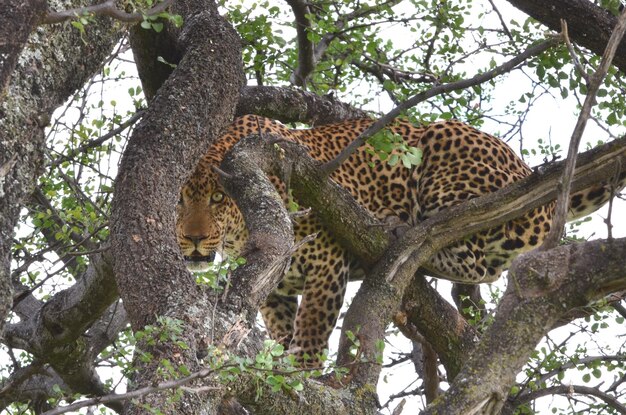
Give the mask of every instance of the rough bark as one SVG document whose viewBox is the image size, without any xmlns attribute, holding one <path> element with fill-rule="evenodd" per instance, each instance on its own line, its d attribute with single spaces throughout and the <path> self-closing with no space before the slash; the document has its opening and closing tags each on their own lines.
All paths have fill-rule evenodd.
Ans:
<svg viewBox="0 0 626 415">
<path fill-rule="evenodd" d="M 224 76 L 229 76 L 228 64 L 214 62 L 199 50 L 207 51 L 198 46 L 207 38 L 220 41 L 218 47 L 225 45 L 231 47 L 233 43 L 223 40 L 224 33 L 210 32 L 215 21 L 204 16 L 198 7 L 199 14 L 192 11 L 192 1 L 184 3 L 187 26 L 180 51 L 188 59 L 180 61 L 173 59 L 180 67 L 155 102 L 150 117 L 134 136 L 120 180 L 123 189 L 117 192 L 123 195 L 118 210 L 120 217 L 129 214 L 117 223 L 117 241 L 122 240 L 115 250 L 125 262 L 120 265 L 126 272 L 121 278 L 125 283 L 125 297 L 133 306 L 133 321 L 136 328 L 147 322 L 153 321 L 154 313 L 162 313 L 185 320 L 191 328 L 189 336 L 193 350 L 215 339 L 206 340 L 200 332 L 225 333 L 226 327 L 214 328 L 215 321 L 202 323 L 214 305 L 193 287 L 187 272 L 179 266 L 172 267 L 172 261 L 180 261 L 174 241 L 154 234 L 173 227 L 172 222 L 173 201 L 183 177 L 206 147 L 211 137 L 216 137 L 231 114 L 235 99 L 230 93 L 231 87 L 223 77 L 215 82 L 216 74 L 211 72 L 217 65 Z M 0 179 L 5 198 L 0 198 L 0 253 L 3 261 L 0 276 L 8 276 L 8 255 L 8 246 L 1 245 L 9 241 L 18 210 L 18 204 L 28 192 L 36 175 L 36 169 L 41 158 L 42 130 L 52 107 L 66 98 L 73 89 L 59 86 L 62 82 L 78 85 L 85 81 L 81 74 L 101 62 L 101 41 L 88 41 L 86 46 L 75 35 L 76 49 L 65 52 L 52 35 L 59 34 L 50 28 L 50 34 L 36 36 L 36 44 L 47 45 L 48 51 L 58 53 L 45 61 L 67 56 L 80 57 L 80 67 L 74 62 L 61 61 L 72 79 L 54 79 L 54 86 L 38 80 L 24 87 L 27 78 L 14 78 L 10 88 L 20 88 L 24 91 L 35 91 L 36 99 L 28 96 L 24 103 L 13 101 L 2 108 L 0 124 L 9 117 L 25 131 L 13 135 L 14 129 L 1 129 L 10 133 L 0 141 Z M 337 120 L 364 116 L 357 110 L 347 107 L 345 113 L 335 111 L 342 105 L 326 107 L 333 104 L 332 96 L 317 102 L 315 97 L 295 91 L 286 92 L 262 87 L 249 87 L 242 91 L 237 111 L 243 113 L 256 112 L 286 121 L 305 121 L 320 124 Z M 41 319 L 42 328 L 31 330 L 47 330 L 52 345 L 58 338 L 73 339 L 90 323 L 83 321 L 80 327 L 58 327 L 51 317 Z M 256 404 L 253 390 L 240 395 L 259 411 L 279 404 L 268 394 Z M 346 406 L 326 410 L 330 413 L 345 413 L 350 403 L 343 395 L 321 391 L 319 397 L 325 396 L 329 400 L 342 401 Z M 28 317 L 41 306 L 30 297 L 21 304 L 24 308 L 16 311 Z M 287 108 L 277 105 L 262 110 L 260 102 L 266 107 L 268 97 L 280 97 L 276 102 L 288 102 L 288 115 L 277 116 Z M 34 58 L 16 70 L 37 75 L 40 61 Z M 363 235 L 362 224 L 355 219 L 348 222 L 355 227 L 342 232 Z M 280 401 L 294 413 L 302 411 L 302 402 Z M 233 313 L 216 315 L 227 325 L 238 319 Z M 135 203 L 123 203 L 138 195 L 144 196 L 140 203 L 148 203 L 145 211 Z M 140 245 L 150 248 L 142 256 L 131 250 Z M 63 299 L 62 295 L 41 313 L 51 316 L 55 302 Z M 156 266 L 145 260 L 144 255 L 150 255 L 162 262 Z M 152 83 L 158 87 L 171 74 L 167 72 Z M 195 361 L 191 351 L 175 362 Z M 386 236 L 374 254 L 381 255 L 387 245 Z M 70 309 L 63 309 L 58 316 L 81 309 L 79 303 Z M 148 382 L 152 372 L 147 371 L 147 376 L 137 378 L 136 382 Z M 369 390 L 365 387 L 356 391 L 350 396 L 358 396 Z M 319 209 L 324 210 L 324 202 L 333 199 L 329 196 L 321 201 Z M 158 356 L 172 356 L 176 351 L 169 350 Z M 58 78 L 59 72 L 53 69 L 48 76 Z M 360 254 L 372 260 L 370 252 L 365 250 Z M 329 221 L 337 217 L 335 213 L 327 213 Z M 49 378 L 62 382 L 52 371 Z M 317 397 L 305 395 L 308 402 L 313 402 Z M 458 370 L 457 360 L 448 365 Z M 247 287 L 236 292 L 250 292 L 251 287 Z M 320 179 L 322 175 L 309 178 L 313 182 Z M 89 312 L 103 310 L 102 304 Z M 43 63 L 44 70 L 50 70 L 50 64 Z M 588 15 L 586 28 L 592 30 Z M 160 400 L 156 399 L 147 402 L 158 405 Z M 102 36 L 89 30 L 87 35 Z M 190 60 L 198 60 L 198 65 L 189 64 Z M 316 389 L 315 384 L 307 385 L 307 393 L 309 388 Z M 261 295 L 255 293 L 254 305 Z M 437 324 L 447 324 L 432 317 Z M 165 172 L 161 175 L 153 175 L 155 171 Z M 134 298 L 131 289 L 140 294 Z M 252 305 L 247 315 L 254 314 Z M 0 292 L 9 293 L 0 285 Z M 209 77 L 203 77 L 208 67 Z M 76 355 L 67 352 L 66 363 L 68 357 Z M 98 25 L 91 25 L 89 29 L 96 29 Z M 307 190 L 301 190 L 303 198 Z M 92 320 L 93 316 L 81 316 Z M 464 341 L 460 348 L 468 345 Z M 198 34 L 193 33 L 200 26 Z M 149 93 L 156 94 L 156 88 Z M 11 156 L 20 153 L 16 159 Z M 166 411 L 168 406 L 160 405 Z"/>
<path fill-rule="evenodd" d="M 59 25 L 45 27 L 33 33 L 29 39 L 30 47 L 22 52 L 0 104 L 0 294 L 0 314 L 2 325 L 11 302 L 10 267 L 10 245 L 20 206 L 33 189 L 35 180 L 42 171 L 44 132 L 53 110 L 70 96 L 94 74 L 119 38 L 121 31 L 103 18 L 90 25 L 90 29 L 82 39 L 77 31 L 72 31 Z M 9 22 L 1 21 L 2 25 L 12 26 Z M 85 4 L 76 0 L 75 5 Z"/>
<path fill-rule="evenodd" d="M 27 40 L 29 35 L 35 27 L 37 23 L 44 15 L 47 5 L 46 0 L 32 0 L 28 1 L 18 0 L 3 0 L 0 10 L 0 54 L 0 98 L 4 93 L 7 86 L 20 54 Z"/>
<path fill-rule="evenodd" d="M 368 113 L 341 102 L 331 95 L 321 97 L 312 93 L 296 89 L 267 86 L 247 86 L 242 89 L 236 111 L 236 115 L 255 114 L 279 120 L 284 123 L 300 122 L 312 125 L 320 125 L 333 123 L 349 119 L 368 118 Z"/>
<path fill-rule="evenodd" d="M 109 326 L 103 333 L 111 341 L 109 328 L 115 333 L 125 326 L 125 319 L 112 318 L 119 311 L 114 306 L 109 314 L 105 312 L 118 297 L 109 258 L 95 255 L 90 258 L 90 266 L 87 272 L 71 287 L 58 293 L 45 303 L 32 304 L 36 301 L 29 293 L 21 293 L 22 297 L 15 305 L 15 312 L 20 315 L 21 321 L 7 326 L 5 336 L 6 343 L 11 347 L 22 349 L 31 353 L 39 364 L 47 363 L 63 381 L 68 390 L 87 395 L 102 395 L 108 392 L 95 371 L 94 360 L 99 352 L 110 343 L 101 343 L 102 337 L 96 336 L 95 331 L 85 337 L 86 330 L 99 320 Z M 16 390 L 23 389 L 26 385 L 16 386 Z"/>
<path fill-rule="evenodd" d="M 509 285 L 497 309 L 494 323 L 486 330 L 475 352 L 471 354 L 469 360 L 448 391 L 423 413 L 425 414 L 476 413 L 499 414 L 520 369 L 528 360 L 536 345 L 561 318 L 573 309 L 584 307 L 602 299 L 609 294 L 626 288 L 626 277 L 624 273 L 626 266 L 626 238 L 609 241 L 603 240 L 558 247 L 548 251 L 534 251 L 516 258 L 509 272 Z"/>
<path fill-rule="evenodd" d="M 181 185 L 210 143 L 232 119 L 243 77 L 239 39 L 235 31 L 219 14 L 215 2 L 191 0 L 177 2 L 172 12 L 182 15 L 185 22 L 179 40 L 185 53 L 173 73 L 158 91 L 144 117 L 133 133 L 121 162 L 115 189 L 111 220 L 111 245 L 115 259 L 114 270 L 122 298 L 133 328 L 138 331 L 148 324 L 154 324 L 157 316 L 166 316 L 182 321 L 186 326 L 181 339 L 190 347 L 184 350 L 171 343 L 157 347 L 139 346 L 154 355 L 153 361 L 141 363 L 137 360 L 138 370 L 131 387 L 154 384 L 160 379 L 158 364 L 161 359 L 167 359 L 176 367 L 183 364 L 192 371 L 199 367 L 197 358 L 213 340 L 208 338 L 213 329 L 211 304 L 185 267 L 174 234 L 174 210 Z M 144 398 L 144 403 L 168 413 L 190 414 L 211 413 L 217 407 L 211 395 L 189 396 L 176 403 L 170 402 L 165 394 L 155 394 Z M 139 406 L 129 405 L 127 413 L 143 413 Z"/>
<path fill-rule="evenodd" d="M 598 55 L 602 55 L 618 19 L 607 10 L 587 0 L 552 0 L 548 1 L 538 0 L 508 0 L 511 4 L 556 32 L 561 32 L 561 18 L 567 22 L 569 35 L 572 40 L 579 45 L 589 49 Z M 612 63 L 622 71 L 626 73 L 626 41 L 622 40 Z"/>
<path fill-rule="evenodd" d="M 401 315 L 393 317 L 396 324 L 413 324 L 419 333 L 425 337 L 436 352 L 445 368 L 449 380 L 454 379 L 461 369 L 467 357 L 474 349 L 480 339 L 480 333 L 466 321 L 458 311 L 437 293 L 435 289 L 429 285 L 422 275 L 416 275 L 407 288 L 402 299 Z"/>
<path fill-rule="evenodd" d="M 245 299 L 247 305 L 243 307 L 230 299 L 225 297 L 224 306 L 235 311 L 246 310 L 247 323 L 251 328 L 255 323 L 259 307 L 278 283 L 291 264 L 291 256 L 294 250 L 292 222 L 281 197 L 267 175 L 275 171 L 273 160 L 279 157 L 267 156 L 277 151 L 268 140 L 262 140 L 256 136 L 252 136 L 248 139 L 239 141 L 222 162 L 221 166 L 226 174 L 222 179 L 225 188 L 236 201 L 250 231 L 242 255 L 247 261 L 246 265 L 237 269 L 231 279 L 232 291 L 241 299 Z"/>
<path fill-rule="evenodd" d="M 136 25 L 130 29 L 130 40 L 134 58 L 137 69 L 146 99 L 149 103 L 155 95 L 157 91 L 173 72 L 173 68 L 179 63 L 183 54 L 182 45 L 178 45 L 178 36 L 180 31 L 167 22 L 164 30 L 158 33 L 154 31 L 141 28 L 140 25 Z M 158 61 L 160 56 L 165 62 Z"/>
</svg>

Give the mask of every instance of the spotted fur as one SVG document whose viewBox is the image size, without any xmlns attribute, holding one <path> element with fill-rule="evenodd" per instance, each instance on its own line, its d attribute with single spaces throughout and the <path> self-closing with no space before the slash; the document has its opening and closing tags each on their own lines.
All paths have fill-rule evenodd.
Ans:
<svg viewBox="0 0 626 415">
<path fill-rule="evenodd" d="M 380 163 L 370 168 L 371 156 L 362 148 L 350 157 L 332 176 L 335 181 L 350 191 L 359 203 L 383 221 L 400 221 L 413 225 L 453 205 L 499 189 L 530 174 L 531 170 L 503 141 L 458 121 L 444 121 L 418 127 L 404 121 L 397 121 L 388 129 L 402 136 L 409 145 L 423 149 L 423 162 L 413 169 Z M 373 122 L 367 119 L 354 120 L 308 129 L 292 130 L 273 120 L 249 115 L 237 119 L 204 157 L 183 188 L 177 214 L 177 239 L 191 271 L 204 269 L 217 253 L 233 257 L 240 253 L 247 236 L 244 221 L 233 201 L 225 194 L 212 167 L 218 165 L 226 151 L 241 138 L 257 132 L 273 133 L 305 145 L 314 159 L 324 162 L 331 160 Z M 327 348 L 328 338 L 336 322 L 343 300 L 349 274 L 358 274 L 358 265 L 323 227 L 314 214 L 300 220 L 295 227 L 297 240 L 319 231 L 316 241 L 302 247 L 294 256 L 291 267 L 276 289 L 267 299 L 261 311 L 270 335 L 291 349 L 301 360 L 304 354 L 313 356 Z M 425 268 L 437 277 L 464 283 L 494 282 L 517 254 L 539 246 L 550 229 L 554 203 L 533 210 L 521 217 L 450 245 L 433 256 Z M 609 184 L 601 184 L 572 195 L 569 220 L 583 216 L 597 209 L 611 197 Z M 306 364 L 314 366 L 319 362 L 314 358 Z M 302 294 L 301 304 L 297 303 L 297 294 Z"/>
</svg>

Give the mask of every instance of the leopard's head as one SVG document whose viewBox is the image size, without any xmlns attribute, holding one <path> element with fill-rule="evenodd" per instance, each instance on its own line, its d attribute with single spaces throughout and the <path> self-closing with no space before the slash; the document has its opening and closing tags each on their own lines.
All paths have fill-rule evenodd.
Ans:
<svg viewBox="0 0 626 415">
<path fill-rule="evenodd" d="M 177 208 L 177 218 L 176 227 L 177 239 L 188 268 L 192 271 L 205 271 L 213 261 L 216 255 L 234 257 L 238 255 L 245 241 L 247 234 L 242 216 L 234 201 L 226 195 L 212 167 L 218 163 L 205 157 L 181 189 L 180 199 Z"/>
</svg>

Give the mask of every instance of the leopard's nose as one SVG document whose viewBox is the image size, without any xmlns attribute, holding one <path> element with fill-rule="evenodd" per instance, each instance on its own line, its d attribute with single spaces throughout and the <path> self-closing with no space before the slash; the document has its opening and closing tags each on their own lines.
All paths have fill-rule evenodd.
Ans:
<svg viewBox="0 0 626 415">
<path fill-rule="evenodd" d="M 194 245 L 196 247 L 198 247 L 203 240 L 207 239 L 208 236 L 206 235 L 184 235 L 186 239 L 190 240 Z"/>
</svg>

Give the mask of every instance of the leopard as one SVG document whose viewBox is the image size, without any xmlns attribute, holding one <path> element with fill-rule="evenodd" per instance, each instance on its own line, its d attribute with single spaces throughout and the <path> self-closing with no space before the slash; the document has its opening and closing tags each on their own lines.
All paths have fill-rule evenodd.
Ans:
<svg viewBox="0 0 626 415">
<path fill-rule="evenodd" d="M 504 141 L 453 118 L 419 126 L 404 120 L 397 120 L 385 127 L 393 134 L 402 138 L 407 145 L 418 148 L 422 155 L 421 163 L 410 167 L 373 160 L 369 145 L 359 147 L 329 178 L 349 191 L 357 202 L 383 223 L 392 222 L 413 226 L 448 208 L 488 193 L 494 192 L 531 174 L 532 170 Z M 247 238 L 247 231 L 242 214 L 222 186 L 217 170 L 224 156 L 239 140 L 252 134 L 272 134 L 306 147 L 308 154 L 320 164 L 331 161 L 375 121 L 368 119 L 357 119 L 302 129 L 290 128 L 273 119 L 247 114 L 236 119 L 214 143 L 182 187 L 176 213 L 176 236 L 188 268 L 193 271 L 204 271 L 217 256 L 236 258 L 241 254 Z M 315 240 L 300 247 L 293 255 L 291 265 L 274 291 L 267 297 L 260 311 L 270 337 L 280 343 L 306 367 L 320 367 L 321 356 L 328 348 L 329 337 L 337 322 L 349 280 L 364 274 L 363 266 L 340 245 L 330 229 L 313 212 L 294 223 L 294 236 L 296 241 L 317 233 Z M 516 256 L 540 246 L 551 228 L 555 202 L 551 202 L 499 226 L 495 226 L 450 244 L 433 255 L 423 267 L 427 274 L 464 285 L 495 282 Z M 626 177 L 621 176 L 618 183 L 609 179 L 571 195 L 567 220 L 580 218 L 598 209 L 626 184 Z M 280 190 L 286 200 L 284 185 Z"/>
</svg>

